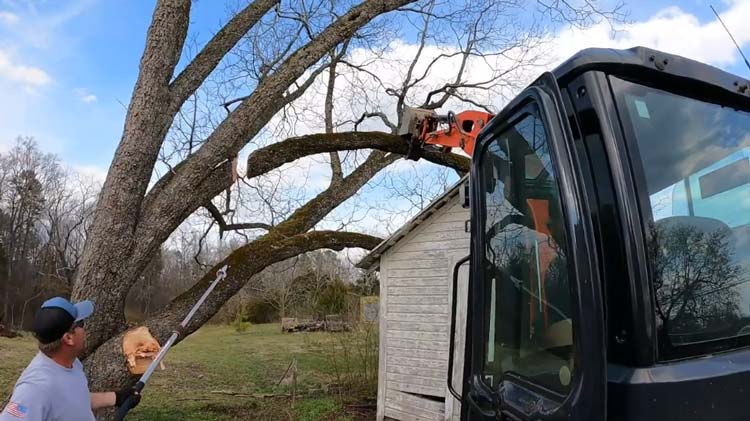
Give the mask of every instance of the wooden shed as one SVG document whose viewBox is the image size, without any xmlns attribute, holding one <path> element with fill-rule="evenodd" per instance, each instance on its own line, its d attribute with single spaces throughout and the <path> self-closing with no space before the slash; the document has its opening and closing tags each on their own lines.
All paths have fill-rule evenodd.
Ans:
<svg viewBox="0 0 750 421">
<path fill-rule="evenodd" d="M 380 271 L 379 365 L 377 419 L 418 420 L 458 420 L 460 413 L 460 402 L 452 397 L 447 387 L 451 301 L 452 297 L 452 274 L 455 263 L 469 253 L 468 210 L 462 207 L 461 191 L 467 181 L 465 177 L 372 251 L 357 265 L 361 268 Z M 454 359 L 454 388 L 459 390 L 463 359 L 466 296 L 468 265 L 464 265 L 460 271 Z"/>
</svg>

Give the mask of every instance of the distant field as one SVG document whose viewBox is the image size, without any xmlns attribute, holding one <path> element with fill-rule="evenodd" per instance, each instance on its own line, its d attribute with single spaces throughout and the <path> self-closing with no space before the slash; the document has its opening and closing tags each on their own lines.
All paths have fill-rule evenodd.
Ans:
<svg viewBox="0 0 750 421">
<path fill-rule="evenodd" d="M 246 332 L 238 333 L 226 326 L 209 326 L 202 328 L 170 351 L 165 359 L 166 371 L 157 371 L 147 386 L 140 405 L 128 415 L 127 420 L 355 420 L 375 419 L 370 401 L 362 401 L 362 397 L 347 393 L 343 402 L 336 397 L 332 383 L 335 377 L 326 357 L 320 352 L 313 351 L 309 344 L 329 341 L 332 334 L 324 333 L 281 334 L 279 324 L 253 325 Z M 35 344 L 30 335 L 20 339 L 0 338 L 0 401 L 4 400 L 10 392 L 17 377 L 36 352 Z M 297 398 L 293 406 L 289 396 L 289 386 L 277 384 L 294 356 L 298 362 Z"/>
</svg>

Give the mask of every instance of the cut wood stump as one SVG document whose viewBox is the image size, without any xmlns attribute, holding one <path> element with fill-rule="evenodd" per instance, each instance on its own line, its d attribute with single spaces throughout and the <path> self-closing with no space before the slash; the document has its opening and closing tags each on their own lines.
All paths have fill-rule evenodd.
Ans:
<svg viewBox="0 0 750 421">
<path fill-rule="evenodd" d="M 122 349 L 127 362 L 128 369 L 132 375 L 142 375 L 157 355 L 161 348 L 159 344 L 151 334 L 147 327 L 141 326 L 127 331 L 123 337 L 123 342 Z M 163 363 L 159 368 L 164 369 Z"/>
</svg>

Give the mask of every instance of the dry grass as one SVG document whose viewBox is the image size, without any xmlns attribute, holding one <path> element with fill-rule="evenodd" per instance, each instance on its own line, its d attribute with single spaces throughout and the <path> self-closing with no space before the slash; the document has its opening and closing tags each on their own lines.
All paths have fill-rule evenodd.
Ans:
<svg viewBox="0 0 750 421">
<path fill-rule="evenodd" d="M 326 356 L 306 345 L 311 341 L 333 341 L 332 334 L 316 332 L 312 333 L 281 334 L 279 324 L 252 325 L 246 332 L 239 333 L 226 326 L 205 326 L 173 349 L 165 359 L 166 370 L 156 372 L 147 386 L 141 404 L 128 415 L 128 420 L 239 420 L 252 419 L 275 420 L 349 420 L 374 418 L 374 413 L 366 411 L 346 412 L 347 402 L 342 406 L 331 385 L 335 378 L 335 371 Z M 0 391 L 6 396 L 12 389 L 15 380 L 36 351 L 33 339 L 28 336 L 18 339 L 0 338 Z M 294 357 L 298 363 L 298 394 L 294 406 L 288 396 L 289 386 L 276 385 Z M 350 403 L 361 402 L 364 396 L 350 396 Z M 230 392 L 239 394 L 235 396 L 216 392 Z"/>
</svg>

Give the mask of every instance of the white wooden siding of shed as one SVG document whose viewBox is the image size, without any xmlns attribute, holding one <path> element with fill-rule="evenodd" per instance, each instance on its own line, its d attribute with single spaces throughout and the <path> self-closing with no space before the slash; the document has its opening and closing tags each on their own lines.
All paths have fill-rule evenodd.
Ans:
<svg viewBox="0 0 750 421">
<path fill-rule="evenodd" d="M 443 400 L 450 396 L 446 388 L 448 362 L 452 272 L 454 263 L 469 252 L 469 234 L 465 232 L 465 222 L 469 217 L 468 210 L 461 208 L 457 195 L 383 254 L 380 259 L 381 285 L 380 357 L 378 401 L 378 421 L 386 417 L 404 420 L 451 420 L 457 406 L 450 398 L 447 406 Z M 455 342 L 458 350 L 463 350 L 463 338 Z M 418 395 L 433 396 L 432 400 Z"/>
</svg>

